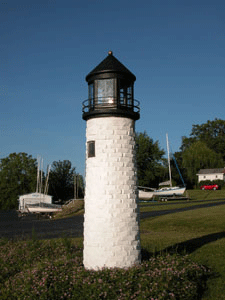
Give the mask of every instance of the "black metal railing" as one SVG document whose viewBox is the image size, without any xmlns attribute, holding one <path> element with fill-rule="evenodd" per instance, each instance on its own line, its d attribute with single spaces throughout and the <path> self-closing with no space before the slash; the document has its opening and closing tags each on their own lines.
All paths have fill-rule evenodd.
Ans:
<svg viewBox="0 0 225 300">
<path fill-rule="evenodd" d="M 100 97 L 88 99 L 82 102 L 82 112 L 85 113 L 91 112 L 97 110 L 118 109 L 123 110 L 132 111 L 135 113 L 139 113 L 140 111 L 140 103 L 138 100 L 124 99 L 119 99 L 115 97 L 107 96 L 109 97 Z"/>
</svg>

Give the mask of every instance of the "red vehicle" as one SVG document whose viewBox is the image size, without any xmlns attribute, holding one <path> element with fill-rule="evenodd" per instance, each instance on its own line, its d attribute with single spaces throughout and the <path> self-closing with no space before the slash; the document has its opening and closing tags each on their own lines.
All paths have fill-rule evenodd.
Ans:
<svg viewBox="0 0 225 300">
<path fill-rule="evenodd" d="M 202 190 L 218 190 L 219 188 L 220 187 L 216 184 L 209 185 L 211 184 L 207 185 L 203 185 L 199 188 Z"/>
</svg>

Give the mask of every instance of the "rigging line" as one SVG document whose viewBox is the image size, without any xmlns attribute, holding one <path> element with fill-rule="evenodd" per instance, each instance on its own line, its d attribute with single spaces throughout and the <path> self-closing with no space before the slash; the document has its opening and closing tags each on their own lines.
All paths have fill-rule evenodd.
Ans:
<svg viewBox="0 0 225 300">
<path fill-rule="evenodd" d="M 183 184 L 184 187 L 185 185 L 185 184 L 184 180 L 180 171 L 175 157 L 172 150 L 171 145 L 170 147 L 171 151 L 173 160 L 174 160 L 176 168 L 177 168 L 179 174 Z"/>
</svg>

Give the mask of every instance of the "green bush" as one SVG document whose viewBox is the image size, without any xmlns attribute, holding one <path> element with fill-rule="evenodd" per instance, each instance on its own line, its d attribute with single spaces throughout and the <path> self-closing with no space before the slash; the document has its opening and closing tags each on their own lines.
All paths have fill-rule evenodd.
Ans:
<svg viewBox="0 0 225 300">
<path fill-rule="evenodd" d="M 205 181 L 200 181 L 198 184 L 199 187 L 203 185 L 208 185 L 215 184 L 219 185 L 219 186 L 221 189 L 224 185 L 225 187 L 225 182 L 222 180 L 212 180 L 214 181 L 208 180 L 203 180 Z"/>
</svg>

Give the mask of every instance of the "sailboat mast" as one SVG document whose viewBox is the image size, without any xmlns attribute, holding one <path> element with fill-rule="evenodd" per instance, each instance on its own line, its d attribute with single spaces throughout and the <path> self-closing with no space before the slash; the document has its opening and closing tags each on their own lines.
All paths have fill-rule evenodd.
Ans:
<svg viewBox="0 0 225 300">
<path fill-rule="evenodd" d="M 40 159 L 39 154 L 37 158 L 38 163 L 37 172 L 37 180 L 36 193 L 40 192 L 39 191 L 39 173 L 40 163 Z"/>
<path fill-rule="evenodd" d="M 41 166 L 40 182 L 39 192 L 41 195 L 42 191 L 42 184 L 43 170 L 43 157 L 40 162 Z"/>
<path fill-rule="evenodd" d="M 166 133 L 167 146 L 168 160 L 169 171 L 169 175 L 170 187 L 172 187 L 172 180 L 171 173 L 170 158 L 169 147 L 168 134 Z"/>
<path fill-rule="evenodd" d="M 44 195 L 47 195 L 48 189 L 48 185 L 49 175 L 51 167 L 51 165 L 49 165 L 47 169 L 47 175 L 45 187 L 44 191 Z"/>
</svg>

